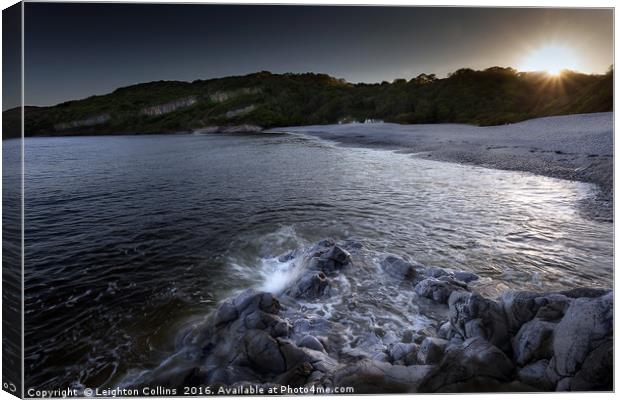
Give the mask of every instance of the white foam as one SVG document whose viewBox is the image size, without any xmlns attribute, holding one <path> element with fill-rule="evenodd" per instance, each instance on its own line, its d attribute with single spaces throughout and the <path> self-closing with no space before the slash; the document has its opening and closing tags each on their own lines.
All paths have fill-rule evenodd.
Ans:
<svg viewBox="0 0 620 400">
<path fill-rule="evenodd" d="M 270 292 L 274 294 L 280 294 L 285 290 L 298 275 L 298 271 L 296 259 L 282 262 L 275 258 L 271 258 L 261 260 L 260 270 L 262 281 L 259 287 L 260 290 Z"/>
</svg>

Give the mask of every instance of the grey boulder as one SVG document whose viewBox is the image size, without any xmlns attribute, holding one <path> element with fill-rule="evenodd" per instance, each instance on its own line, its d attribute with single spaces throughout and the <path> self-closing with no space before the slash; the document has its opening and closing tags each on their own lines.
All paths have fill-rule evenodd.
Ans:
<svg viewBox="0 0 620 400">
<path fill-rule="evenodd" d="M 448 278 L 447 279 L 427 278 L 418 283 L 415 287 L 415 291 L 419 296 L 431 299 L 439 303 L 446 304 L 452 292 L 459 291 L 468 291 L 467 285 L 461 282 Z"/>
</svg>

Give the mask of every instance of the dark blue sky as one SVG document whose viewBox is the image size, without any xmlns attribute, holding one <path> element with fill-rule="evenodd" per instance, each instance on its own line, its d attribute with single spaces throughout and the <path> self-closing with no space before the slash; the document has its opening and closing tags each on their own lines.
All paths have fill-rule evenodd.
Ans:
<svg viewBox="0 0 620 400">
<path fill-rule="evenodd" d="M 401 77 L 410 78 L 423 72 L 444 75 L 461 67 L 484 68 L 496 65 L 517 67 L 529 51 L 546 44 L 559 42 L 572 48 L 582 61 L 581 70 L 588 72 L 604 72 L 613 61 L 613 18 L 611 10 L 436 8 L 267 6 L 232 6 L 198 5 L 27 3 L 25 20 L 26 44 L 25 53 L 26 105 L 47 105 L 109 92 L 118 87 L 155 80 L 191 80 L 242 74 L 263 70 L 275 72 L 323 72 L 353 82 L 377 82 Z"/>
</svg>

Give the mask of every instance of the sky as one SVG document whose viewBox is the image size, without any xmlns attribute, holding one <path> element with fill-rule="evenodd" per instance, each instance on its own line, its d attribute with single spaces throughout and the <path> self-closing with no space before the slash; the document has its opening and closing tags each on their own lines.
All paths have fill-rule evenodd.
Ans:
<svg viewBox="0 0 620 400">
<path fill-rule="evenodd" d="M 352 82 L 379 82 L 402 78 L 410 79 L 421 73 L 434 73 L 441 77 L 462 67 L 481 69 L 493 66 L 510 66 L 518 68 L 531 53 L 547 46 L 563 46 L 574 55 L 571 67 L 587 73 L 604 73 L 613 62 L 613 15 L 610 9 L 555 9 L 375 7 L 207 5 L 26 3 L 25 22 L 25 104 L 30 105 L 51 105 L 68 100 L 108 93 L 119 87 L 157 80 L 193 80 L 245 74 L 265 70 L 276 73 L 293 72 L 325 73 Z"/>
</svg>

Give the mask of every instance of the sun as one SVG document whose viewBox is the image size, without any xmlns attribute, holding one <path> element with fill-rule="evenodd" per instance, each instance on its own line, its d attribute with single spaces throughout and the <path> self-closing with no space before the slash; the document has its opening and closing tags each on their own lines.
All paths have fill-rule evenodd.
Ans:
<svg viewBox="0 0 620 400">
<path fill-rule="evenodd" d="M 522 71 L 543 71 L 551 75 L 560 75 L 563 70 L 578 70 L 579 66 L 578 59 L 572 49 L 566 46 L 560 45 L 548 45 L 534 50 L 527 55 L 518 69 Z"/>
</svg>

